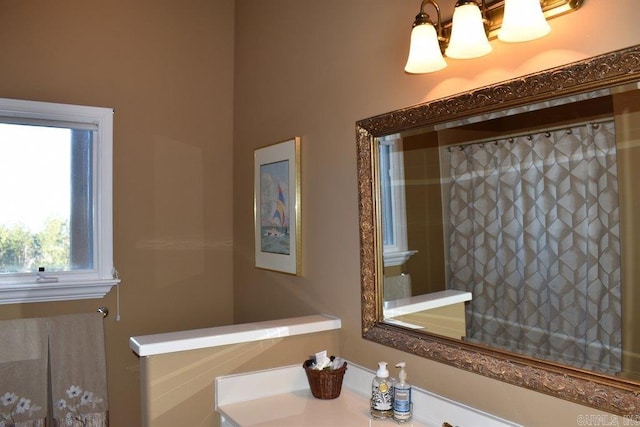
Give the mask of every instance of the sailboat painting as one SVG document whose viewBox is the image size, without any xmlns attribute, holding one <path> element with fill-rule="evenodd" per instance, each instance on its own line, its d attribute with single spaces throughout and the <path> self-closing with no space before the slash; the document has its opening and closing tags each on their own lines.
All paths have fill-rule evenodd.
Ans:
<svg viewBox="0 0 640 427">
<path fill-rule="evenodd" d="M 286 160 L 277 162 L 261 165 L 260 170 L 260 191 L 261 189 L 260 199 L 261 225 L 260 223 L 261 239 L 261 250 L 265 252 L 289 255 L 290 253 L 289 223 L 290 211 L 285 194 L 288 194 L 289 161 Z"/>
<path fill-rule="evenodd" d="M 300 209 L 300 137 L 295 137 L 288 140 L 256 149 L 254 153 L 254 204 L 255 266 L 259 268 L 297 275 L 301 275 Z"/>
</svg>

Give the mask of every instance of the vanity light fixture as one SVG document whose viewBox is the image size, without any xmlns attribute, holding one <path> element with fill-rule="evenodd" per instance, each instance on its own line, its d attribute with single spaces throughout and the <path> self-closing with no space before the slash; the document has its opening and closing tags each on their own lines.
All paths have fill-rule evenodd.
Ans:
<svg viewBox="0 0 640 427">
<path fill-rule="evenodd" d="M 411 42 L 408 60 L 404 70 L 408 73 L 417 74 L 433 72 L 443 69 L 447 65 L 442 55 L 456 59 L 470 59 L 486 55 L 493 50 L 489 41 L 494 38 L 507 42 L 521 42 L 533 40 L 544 36 L 550 32 L 550 27 L 546 20 L 577 9 L 583 4 L 584 0 L 495 0 L 487 3 L 483 0 L 479 3 L 474 0 L 457 0 L 451 20 L 442 23 L 439 4 L 434 0 L 422 0 L 420 10 L 413 24 L 411 35 Z M 424 10 L 426 4 L 431 4 L 437 12 L 437 23 L 432 22 Z"/>
<path fill-rule="evenodd" d="M 460 59 L 469 59 L 483 56 L 491 52 L 492 48 L 487 37 L 485 26 L 485 17 L 486 9 L 485 0 L 482 0 L 482 10 L 475 0 L 458 0 L 455 5 L 452 20 L 452 30 L 448 45 L 445 51 L 445 55 L 451 58 Z"/>
<path fill-rule="evenodd" d="M 442 29 L 440 9 L 437 3 L 432 0 L 422 0 L 420 12 L 416 17 L 411 32 L 411 39 L 409 55 L 405 69 L 406 72 L 416 74 L 434 72 L 445 68 L 447 64 L 442 55 L 442 50 L 440 43 L 446 42 L 441 33 Z M 429 15 L 424 12 L 424 9 L 427 4 L 431 4 L 435 8 L 437 15 L 437 23 L 434 24 L 430 19 Z"/>
<path fill-rule="evenodd" d="M 505 0 L 503 22 L 497 36 L 499 40 L 507 42 L 522 42 L 536 39 L 546 35 L 552 30 L 543 14 L 541 4 L 539 0 Z"/>
</svg>

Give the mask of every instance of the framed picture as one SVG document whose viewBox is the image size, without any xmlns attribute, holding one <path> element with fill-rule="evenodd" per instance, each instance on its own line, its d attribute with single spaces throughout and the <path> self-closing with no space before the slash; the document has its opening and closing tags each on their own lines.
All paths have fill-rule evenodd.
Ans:
<svg viewBox="0 0 640 427">
<path fill-rule="evenodd" d="M 295 138 L 257 149 L 254 153 L 254 194 L 255 262 L 256 267 L 295 275 L 301 275 L 300 236 L 300 137 Z"/>
</svg>

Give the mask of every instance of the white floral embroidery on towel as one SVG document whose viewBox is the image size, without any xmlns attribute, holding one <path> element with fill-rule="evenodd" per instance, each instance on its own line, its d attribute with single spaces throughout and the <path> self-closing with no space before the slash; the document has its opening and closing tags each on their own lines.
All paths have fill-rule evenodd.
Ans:
<svg viewBox="0 0 640 427">
<path fill-rule="evenodd" d="M 91 409 L 95 409 L 97 404 L 103 402 L 102 398 L 95 396 L 93 392 L 86 390 L 83 391 L 81 387 L 76 385 L 72 385 L 65 391 L 69 400 L 59 399 L 57 403 L 57 408 L 61 413 L 65 421 L 65 424 L 69 426 L 74 425 L 74 421 L 79 422 L 85 425 L 87 416 L 91 413 Z"/>
<path fill-rule="evenodd" d="M 0 398 L 0 402 L 3 408 L 0 408 L 0 427 L 5 427 L 14 425 L 16 422 L 15 417 L 18 415 L 22 415 L 30 417 L 32 416 L 34 412 L 38 411 L 42 408 L 32 403 L 31 399 L 25 397 L 21 397 L 12 392 L 5 392 Z"/>
</svg>

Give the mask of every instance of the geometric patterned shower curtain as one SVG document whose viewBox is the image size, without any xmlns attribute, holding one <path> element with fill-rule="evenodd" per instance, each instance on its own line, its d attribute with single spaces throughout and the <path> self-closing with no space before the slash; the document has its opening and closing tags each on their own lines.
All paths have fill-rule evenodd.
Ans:
<svg viewBox="0 0 640 427">
<path fill-rule="evenodd" d="M 537 134 L 451 148 L 451 169 L 449 199 L 449 288 L 470 291 L 474 297 L 467 308 L 467 335 L 468 339 L 571 365 L 609 373 L 618 372 L 621 366 L 621 279 L 618 192 L 614 123 L 609 121 Z"/>
<path fill-rule="evenodd" d="M 90 313 L 31 319 L 20 319 L 0 321 L 0 427 L 42 427 L 46 426 L 95 427 L 108 427 L 108 414 L 105 352 L 102 314 Z"/>
</svg>

